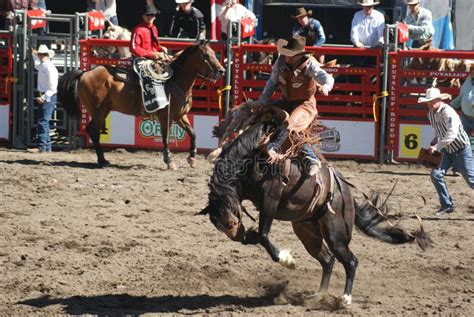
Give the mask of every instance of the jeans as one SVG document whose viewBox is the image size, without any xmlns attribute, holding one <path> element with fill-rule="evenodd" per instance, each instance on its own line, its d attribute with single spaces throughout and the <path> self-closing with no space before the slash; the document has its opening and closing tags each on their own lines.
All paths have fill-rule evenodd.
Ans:
<svg viewBox="0 0 474 317">
<path fill-rule="evenodd" d="M 469 137 L 471 136 L 471 134 L 474 130 L 474 119 L 471 119 L 467 117 L 464 113 L 461 113 L 460 118 L 464 129 Z"/>
<path fill-rule="evenodd" d="M 304 155 L 316 160 L 320 160 L 319 159 L 314 151 L 313 147 L 308 144 L 305 144 L 303 147 L 302 151 Z"/>
<path fill-rule="evenodd" d="M 113 16 L 108 19 L 111 23 L 115 25 L 119 25 L 118 23 L 118 19 L 117 15 L 115 15 Z"/>
<path fill-rule="evenodd" d="M 37 126 L 40 143 L 39 142 L 39 147 L 40 151 L 45 152 L 51 152 L 52 149 L 50 135 L 50 122 L 53 113 L 56 108 L 57 95 L 53 95 L 50 99 L 50 101 L 46 102 L 39 106 L 39 117 Z"/>
<path fill-rule="evenodd" d="M 472 156 L 472 150 L 470 144 L 465 148 L 455 153 L 449 153 L 445 150 L 442 150 L 443 156 L 439 169 L 433 169 L 431 172 L 431 179 L 437 191 L 442 209 L 451 207 L 453 206 L 452 199 L 448 191 L 444 177 L 447 171 L 450 167 L 454 167 L 456 171 L 460 172 L 470 187 L 474 190 L 474 168 Z"/>
</svg>

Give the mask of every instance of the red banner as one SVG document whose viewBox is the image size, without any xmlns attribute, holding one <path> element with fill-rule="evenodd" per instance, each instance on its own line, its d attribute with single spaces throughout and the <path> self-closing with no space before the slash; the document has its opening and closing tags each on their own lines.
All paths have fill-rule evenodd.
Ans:
<svg viewBox="0 0 474 317">
<path fill-rule="evenodd" d="M 399 44 L 404 43 L 408 41 L 409 39 L 409 32 L 408 25 L 404 23 L 397 23 L 398 41 Z"/>
<path fill-rule="evenodd" d="M 87 13 L 88 15 L 88 30 L 90 31 L 101 30 L 105 28 L 105 16 L 100 12 L 96 11 L 92 11 Z"/>
<path fill-rule="evenodd" d="M 254 21 L 250 18 L 245 18 L 241 19 L 241 38 L 246 38 L 251 36 L 255 34 Z"/>
<path fill-rule="evenodd" d="M 31 28 L 33 29 L 44 28 L 46 25 L 46 20 L 34 19 L 36 17 L 44 17 L 46 16 L 44 11 L 39 9 L 36 10 L 31 10 L 27 11 L 27 15 L 31 20 Z"/>
</svg>

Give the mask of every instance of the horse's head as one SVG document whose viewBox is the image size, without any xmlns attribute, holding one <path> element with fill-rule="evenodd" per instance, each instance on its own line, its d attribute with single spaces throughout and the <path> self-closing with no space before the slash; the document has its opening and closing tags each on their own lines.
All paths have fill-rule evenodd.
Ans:
<svg viewBox="0 0 474 317">
<path fill-rule="evenodd" d="M 217 199 L 211 199 L 208 206 L 202 210 L 199 214 L 204 215 L 209 214 L 210 220 L 218 230 L 224 232 L 232 241 L 243 241 L 245 234 L 245 228 L 242 222 L 242 215 L 243 207 L 240 202 L 227 196 L 224 196 Z"/>
<path fill-rule="evenodd" d="M 207 41 L 202 40 L 197 46 L 197 49 L 199 58 L 196 59 L 196 63 L 194 63 L 195 70 L 198 75 L 203 78 L 208 80 L 215 81 L 217 80 L 225 74 L 225 68 L 221 64 L 217 58 L 214 50 L 212 49 Z"/>
</svg>

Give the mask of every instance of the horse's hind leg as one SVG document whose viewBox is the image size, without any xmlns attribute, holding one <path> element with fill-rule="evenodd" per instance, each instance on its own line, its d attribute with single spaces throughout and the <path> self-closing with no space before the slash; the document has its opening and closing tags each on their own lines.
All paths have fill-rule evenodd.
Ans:
<svg viewBox="0 0 474 317">
<path fill-rule="evenodd" d="M 92 119 L 88 124 L 86 127 L 86 131 L 91 139 L 94 145 L 98 161 L 98 164 L 102 166 L 109 165 L 110 163 L 105 159 L 103 149 L 100 143 L 100 136 L 101 122 L 103 122 L 103 120 L 99 120 L 92 118 Z"/>
<path fill-rule="evenodd" d="M 346 275 L 346 280 L 343 298 L 345 304 L 350 305 L 352 300 L 352 289 L 356 271 L 358 260 L 348 247 L 351 239 L 352 223 L 345 223 L 344 215 L 350 211 L 345 210 L 341 213 L 341 208 L 333 208 L 336 212 L 335 216 L 332 212 L 327 212 L 320 221 L 322 221 L 322 231 L 324 239 L 327 243 L 329 248 L 339 262 L 343 263 Z M 346 208 L 354 208 L 349 206 Z"/>
<path fill-rule="evenodd" d="M 187 115 L 185 114 L 178 122 L 178 123 L 188 134 L 190 138 L 190 149 L 189 156 L 187 160 L 190 166 L 194 168 L 195 167 L 196 145 L 196 135 Z"/>
<path fill-rule="evenodd" d="M 323 272 L 318 293 L 327 293 L 335 259 L 334 255 L 329 251 L 328 247 L 324 244 L 320 229 L 318 225 L 311 222 L 292 222 L 294 232 L 302 243 L 309 254 L 320 262 L 323 269 Z"/>
</svg>

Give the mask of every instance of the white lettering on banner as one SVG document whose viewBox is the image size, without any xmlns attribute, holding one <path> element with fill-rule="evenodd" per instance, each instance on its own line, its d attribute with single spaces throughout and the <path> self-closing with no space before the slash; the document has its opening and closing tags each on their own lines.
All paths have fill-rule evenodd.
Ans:
<svg viewBox="0 0 474 317">
<path fill-rule="evenodd" d="M 437 77 L 440 76 L 445 77 L 462 78 L 466 77 L 466 75 L 465 73 L 461 73 L 445 72 L 438 72 L 434 71 L 436 72 L 430 72 L 429 75 L 433 77 Z"/>
</svg>

